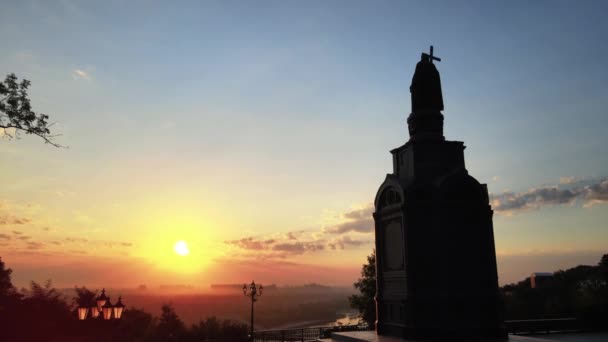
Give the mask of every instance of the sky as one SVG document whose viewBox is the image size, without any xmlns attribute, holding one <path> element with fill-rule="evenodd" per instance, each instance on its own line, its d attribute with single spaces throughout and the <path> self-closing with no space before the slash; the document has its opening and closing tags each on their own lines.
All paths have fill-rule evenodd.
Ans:
<svg viewBox="0 0 608 342">
<path fill-rule="evenodd" d="M 533 272 L 563 269 L 581 264 L 596 264 L 608 250 L 608 134 L 607 4 L 602 1 L 293 1 L 25 1 L 6 2 L 0 14 L 0 72 L 31 80 L 30 96 L 35 111 L 49 113 L 56 142 L 69 148 L 54 148 L 36 137 L 24 135 L 19 139 L 0 138 L 0 257 L 13 271 L 13 282 L 19 286 L 51 278 L 56 286 L 119 287 L 168 284 L 188 284 L 206 289 L 210 283 L 240 283 L 255 279 L 257 283 L 295 284 L 313 282 L 350 287 L 374 247 L 372 201 L 380 184 L 392 169 L 390 150 L 408 141 L 406 119 L 410 111 L 409 85 L 419 54 L 434 45 L 443 87 L 446 139 L 464 141 L 467 170 L 490 190 L 500 284 L 519 281 Z M 184 257 L 173 251 L 176 241 L 185 241 L 190 253 Z"/>
</svg>

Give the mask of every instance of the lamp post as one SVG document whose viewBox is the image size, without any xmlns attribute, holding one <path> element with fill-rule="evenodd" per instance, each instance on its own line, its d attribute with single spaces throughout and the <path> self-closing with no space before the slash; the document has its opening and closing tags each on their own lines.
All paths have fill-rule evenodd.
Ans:
<svg viewBox="0 0 608 342">
<path fill-rule="evenodd" d="M 244 284 L 242 289 L 244 295 L 251 298 L 251 321 L 250 340 L 253 341 L 254 337 L 253 332 L 254 334 L 254 302 L 257 301 L 257 297 L 262 296 L 263 286 L 261 285 L 257 286 L 253 280 L 250 285 Z"/>
<path fill-rule="evenodd" d="M 112 318 L 117 319 L 121 319 L 125 307 L 123 304 L 120 296 L 116 305 L 112 305 L 110 301 L 110 297 L 106 296 L 104 288 L 101 293 L 95 300 L 95 303 L 90 307 L 86 304 L 81 305 L 77 308 L 78 318 L 80 320 L 86 320 L 87 318 L 96 319 L 111 320 Z M 87 315 L 90 310 L 91 314 Z"/>
</svg>

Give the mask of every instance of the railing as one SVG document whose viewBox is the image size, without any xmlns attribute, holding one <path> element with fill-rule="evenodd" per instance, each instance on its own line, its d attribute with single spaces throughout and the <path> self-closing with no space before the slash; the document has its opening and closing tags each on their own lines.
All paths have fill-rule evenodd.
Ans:
<svg viewBox="0 0 608 342">
<path fill-rule="evenodd" d="M 254 333 L 254 342 L 293 342 L 300 341 L 298 342 L 315 341 L 322 338 L 331 338 L 331 332 L 346 331 L 354 331 L 367 330 L 366 326 L 356 325 L 345 325 L 343 326 L 332 326 L 308 328 L 278 330 L 256 331 Z"/>
<path fill-rule="evenodd" d="M 542 319 L 520 320 L 513 320 L 505 321 L 505 323 L 507 330 L 510 334 L 532 334 L 557 332 L 574 331 L 580 330 L 581 328 L 580 322 L 575 319 L 577 318 L 561 318 L 557 319 Z"/>
</svg>

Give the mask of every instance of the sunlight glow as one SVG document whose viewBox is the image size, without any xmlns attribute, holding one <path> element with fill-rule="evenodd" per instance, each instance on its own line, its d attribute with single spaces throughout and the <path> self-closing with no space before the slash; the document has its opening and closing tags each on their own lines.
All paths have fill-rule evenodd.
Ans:
<svg viewBox="0 0 608 342">
<path fill-rule="evenodd" d="M 185 256 L 189 254 L 190 252 L 186 242 L 182 240 L 178 241 L 177 241 L 174 246 L 174 250 L 177 254 L 181 256 Z"/>
</svg>

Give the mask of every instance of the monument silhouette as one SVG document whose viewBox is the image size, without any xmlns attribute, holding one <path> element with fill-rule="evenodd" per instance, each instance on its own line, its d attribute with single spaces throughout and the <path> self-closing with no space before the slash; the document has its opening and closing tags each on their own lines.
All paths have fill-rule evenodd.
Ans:
<svg viewBox="0 0 608 342">
<path fill-rule="evenodd" d="M 416 67 L 410 88 L 412 111 L 407 120 L 409 139 L 405 144 L 391 151 L 393 158 L 393 172 L 387 175 L 376 195 L 374 216 L 375 224 L 377 285 L 376 302 L 376 334 L 412 339 L 439 338 L 507 338 L 503 317 L 503 305 L 499 292 L 492 219 L 493 213 L 489 201 L 487 187 L 468 174 L 464 160 L 464 142 L 446 140 L 443 134 L 444 106 L 439 73 L 433 61 L 441 61 L 433 54 L 433 46 L 429 54 L 423 53 Z"/>
</svg>

